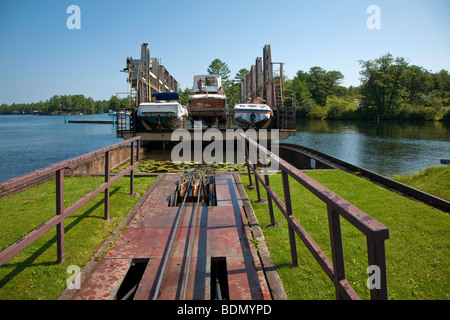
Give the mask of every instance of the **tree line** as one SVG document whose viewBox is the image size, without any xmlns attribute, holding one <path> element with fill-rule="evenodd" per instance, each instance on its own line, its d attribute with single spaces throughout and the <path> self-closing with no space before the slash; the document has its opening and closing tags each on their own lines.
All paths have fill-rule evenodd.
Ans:
<svg viewBox="0 0 450 320">
<path fill-rule="evenodd" d="M 317 66 L 311 67 L 308 72 L 299 70 L 293 79 L 285 79 L 285 90 L 292 92 L 295 99 L 297 118 L 357 119 L 390 119 L 413 120 L 443 120 L 450 121 L 450 74 L 446 69 L 434 73 L 422 67 L 415 65 L 411 65 L 402 57 L 394 57 L 389 53 L 379 58 L 366 61 L 360 60 L 361 70 L 361 84 L 356 87 L 351 86 L 347 88 L 341 85 L 344 77 L 340 71 L 334 70 L 329 71 Z M 0 105 L 0 114 L 32 114 L 35 110 L 42 114 L 68 114 L 81 113 L 85 114 L 104 113 L 117 108 L 127 108 L 129 104 L 129 98 L 118 99 L 115 95 L 108 100 L 101 100 L 95 101 L 91 98 L 86 98 L 82 95 L 56 95 L 44 102 L 25 104 Z M 244 68 L 240 69 L 232 79 L 228 65 L 219 59 L 214 59 L 206 69 L 209 74 L 221 74 L 223 88 L 227 96 L 228 104 L 230 108 L 239 103 L 240 89 L 240 82 L 250 70 Z M 187 88 L 179 91 L 181 104 L 186 105 L 192 88 Z M 285 98 L 285 105 L 293 104 L 292 98 Z"/>
<path fill-rule="evenodd" d="M 90 97 L 87 98 L 83 95 L 55 95 L 46 101 L 42 101 L 35 103 L 14 103 L 10 105 L 4 104 L 0 105 L 0 115 L 17 114 L 37 114 L 46 115 L 69 114 L 91 114 L 106 113 L 110 110 L 116 110 L 117 107 L 124 108 L 128 108 L 129 102 L 129 98 L 118 98 L 117 96 L 113 96 L 108 100 L 99 100 L 95 101 Z"/>
<path fill-rule="evenodd" d="M 447 69 L 434 73 L 416 65 L 410 65 L 405 58 L 399 57 L 395 58 L 389 53 L 379 58 L 366 61 L 360 60 L 361 70 L 360 86 L 347 88 L 340 85 L 344 76 L 338 71 L 328 71 L 316 66 L 311 68 L 308 72 L 298 71 L 295 77 L 286 81 L 286 89 L 294 91 L 297 104 L 297 116 L 307 118 L 348 119 L 389 119 L 412 120 L 450 120 L 450 76 Z"/>
</svg>

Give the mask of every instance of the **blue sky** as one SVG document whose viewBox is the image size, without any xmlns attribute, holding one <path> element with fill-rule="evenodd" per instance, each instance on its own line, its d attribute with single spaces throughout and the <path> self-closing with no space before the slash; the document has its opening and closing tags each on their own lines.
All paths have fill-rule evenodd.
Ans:
<svg viewBox="0 0 450 320">
<path fill-rule="evenodd" d="M 359 85 L 360 60 L 372 60 L 389 52 L 396 56 L 405 57 L 411 63 L 436 72 L 442 69 L 450 70 L 450 0 L 397 0 L 393 1 L 363 0 L 276 0 L 234 0 L 222 1 L 186 0 L 156 1 L 150 0 L 116 1 L 90 0 L 0 0 L 0 104 L 45 101 L 54 95 L 79 94 L 96 99 L 108 99 L 117 92 L 127 91 L 126 74 L 118 71 L 125 67 L 126 56 L 140 57 L 140 45 L 144 42 L 149 43 L 151 57 L 160 58 L 162 63 L 177 80 L 182 88 L 191 87 L 193 74 L 205 73 L 211 61 L 217 57 L 229 65 L 232 78 L 241 67 L 249 69 L 257 57 L 261 57 L 264 44 L 271 44 L 273 62 L 284 62 L 285 73 L 290 79 L 300 70 L 308 71 L 312 66 L 319 66 L 327 70 L 338 70 L 344 74 L 344 86 Z M 81 8 L 81 30 L 69 30 L 65 23 L 70 15 L 66 11 L 71 4 Z M 366 11 L 370 5 L 378 5 L 381 13 L 381 29 L 368 29 L 366 23 L 370 15 Z"/>
</svg>

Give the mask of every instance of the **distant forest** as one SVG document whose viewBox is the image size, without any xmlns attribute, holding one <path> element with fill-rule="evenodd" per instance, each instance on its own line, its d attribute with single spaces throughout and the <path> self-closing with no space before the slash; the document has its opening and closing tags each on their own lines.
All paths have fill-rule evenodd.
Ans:
<svg viewBox="0 0 450 320">
<path fill-rule="evenodd" d="M 115 96 L 111 96 L 110 100 L 100 100 L 94 101 L 91 97 L 87 98 L 83 95 L 64 95 L 60 96 L 56 95 L 44 102 L 24 104 L 14 104 L 8 105 L 4 104 L 0 105 L 0 115 L 17 114 L 35 114 L 33 113 L 44 115 L 71 114 L 89 114 L 106 113 L 110 110 L 114 110 L 118 107 L 128 108 L 129 102 L 129 98 L 124 98 L 120 99 Z"/>
<path fill-rule="evenodd" d="M 340 86 L 344 77 L 340 71 L 333 70 L 329 71 L 317 66 L 311 67 L 308 72 L 300 70 L 292 79 L 285 79 L 285 92 L 289 93 L 284 100 L 286 106 L 293 104 L 292 97 L 295 97 L 295 101 L 297 118 L 326 119 L 387 119 L 410 120 L 437 120 L 450 121 L 450 74 L 446 69 L 434 73 L 419 66 L 409 64 L 405 58 L 399 57 L 395 58 L 389 53 L 377 59 L 359 62 L 361 66 L 361 84 L 357 87 L 348 87 Z M 0 114 L 84 114 L 105 113 L 118 107 L 127 108 L 129 104 L 129 99 L 113 96 L 108 100 L 95 101 L 91 98 L 86 98 L 82 95 L 56 95 L 44 102 L 25 104 L 0 105 Z M 239 101 L 239 84 L 241 80 L 249 71 L 245 68 L 238 71 L 234 78 L 230 78 L 230 71 L 226 63 L 215 58 L 208 67 L 208 73 L 221 74 L 230 109 Z M 180 104 L 187 104 L 190 88 L 180 91 Z"/>
<path fill-rule="evenodd" d="M 328 71 L 318 67 L 312 67 L 308 72 L 298 71 L 294 78 L 286 81 L 286 88 L 295 93 L 297 117 L 304 118 L 333 119 L 387 119 L 410 120 L 441 120 L 450 121 L 450 76 L 448 71 L 444 70 L 434 73 L 416 65 L 411 65 L 403 58 L 399 57 L 395 58 L 389 53 L 377 59 L 366 61 L 359 61 L 361 68 L 361 86 L 347 88 L 340 85 L 343 75 L 338 71 Z"/>
</svg>

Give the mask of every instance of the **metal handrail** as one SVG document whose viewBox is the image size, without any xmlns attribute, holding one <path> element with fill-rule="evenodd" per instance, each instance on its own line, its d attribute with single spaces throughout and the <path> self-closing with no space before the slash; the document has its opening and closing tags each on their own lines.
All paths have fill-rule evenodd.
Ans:
<svg viewBox="0 0 450 320">
<path fill-rule="evenodd" d="M 45 222 L 0 252 L 0 266 L 7 262 L 21 251 L 30 245 L 54 227 L 57 227 L 57 259 L 59 263 L 64 262 L 65 251 L 64 248 L 64 219 L 69 216 L 100 193 L 105 190 L 105 219 L 109 220 L 109 187 L 128 173 L 130 173 L 130 194 L 134 194 L 134 169 L 139 165 L 140 143 L 141 136 L 135 137 L 89 153 L 42 168 L 15 178 L 10 179 L 0 184 L 0 197 L 5 194 L 10 190 L 40 178 L 45 177 L 54 173 L 56 176 L 56 215 Z M 105 182 L 66 208 L 64 208 L 64 169 L 87 161 L 104 154 L 105 156 Z M 110 152 L 123 145 L 131 143 L 131 165 L 110 179 Z M 137 142 L 137 153 L 135 162 L 134 142 Z"/>
<path fill-rule="evenodd" d="M 245 158 L 248 168 L 249 184 L 253 185 L 250 171 L 254 173 L 258 200 L 261 201 L 259 182 L 263 186 L 267 193 L 271 221 L 271 225 L 275 225 L 272 204 L 273 200 L 288 222 L 290 244 L 292 264 L 298 266 L 297 250 L 296 246 L 295 233 L 297 234 L 335 285 L 336 299 L 360 299 L 345 277 L 345 272 L 341 230 L 339 217 L 343 217 L 359 230 L 366 236 L 369 266 L 376 265 L 379 269 L 379 289 L 375 287 L 370 289 L 371 299 L 387 299 L 386 262 L 384 240 L 389 239 L 389 229 L 385 226 L 349 202 L 325 187 L 244 134 L 241 134 L 245 152 Z M 289 183 L 289 176 L 302 185 L 327 205 L 328 219 L 332 253 L 331 261 L 293 215 Z M 254 163 L 250 160 L 250 145 L 253 149 L 253 156 L 258 149 L 260 154 L 276 163 L 282 174 L 283 189 L 285 204 L 270 186 L 269 176 L 267 172 L 262 176 Z"/>
</svg>

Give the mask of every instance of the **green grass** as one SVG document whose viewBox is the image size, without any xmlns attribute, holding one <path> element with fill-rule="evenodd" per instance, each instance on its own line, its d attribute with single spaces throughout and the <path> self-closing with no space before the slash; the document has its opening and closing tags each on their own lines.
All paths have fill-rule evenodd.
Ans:
<svg viewBox="0 0 450 320">
<path fill-rule="evenodd" d="M 103 192 L 74 213 L 69 217 L 65 219 L 65 262 L 61 264 L 56 263 L 56 232 L 54 228 L 10 260 L 0 267 L 0 300 L 13 299 L 27 299 L 34 300 L 57 299 L 66 288 L 66 281 L 71 274 L 66 272 L 69 265 L 76 265 L 83 268 L 104 241 L 127 214 L 139 198 L 128 195 L 130 182 L 129 178 L 124 177 L 110 187 L 110 221 L 104 221 Z M 55 183 L 54 179 L 22 192 L 0 200 L 0 251 L 4 249 L 35 228 L 53 216 L 56 212 Z M 104 177 L 66 177 L 64 181 L 65 208 L 104 182 Z M 136 177 L 134 191 L 142 195 L 156 177 Z"/>
<path fill-rule="evenodd" d="M 450 166 L 448 165 L 446 166 L 432 166 L 410 175 L 394 175 L 393 179 L 397 181 L 441 198 L 450 201 Z"/>
<path fill-rule="evenodd" d="M 391 239 L 386 240 L 387 272 L 389 299 L 401 300 L 450 299 L 450 282 L 449 278 L 450 262 L 448 251 L 450 244 L 448 233 L 450 229 L 450 219 L 448 214 L 415 201 L 398 195 L 357 176 L 340 171 L 313 171 L 306 173 L 311 177 L 333 191 L 388 227 Z M 247 190 L 248 194 L 269 248 L 272 257 L 285 287 L 289 299 L 335 299 L 334 286 L 300 239 L 296 236 L 300 266 L 292 268 L 286 220 L 274 204 L 276 221 L 282 224 L 277 228 L 264 226 L 269 223 L 268 204 L 256 204 L 256 190 Z M 331 260 L 331 255 L 326 206 L 298 183 L 290 179 L 291 191 L 294 215 Z M 366 283 L 368 275 L 366 271 L 368 264 L 365 236 L 341 217 L 346 274 L 349 282 L 363 300 L 370 298 Z M 277 194 L 284 199 L 280 175 L 270 176 L 270 183 Z M 248 184 L 247 174 L 240 174 L 244 186 Z"/>
</svg>

